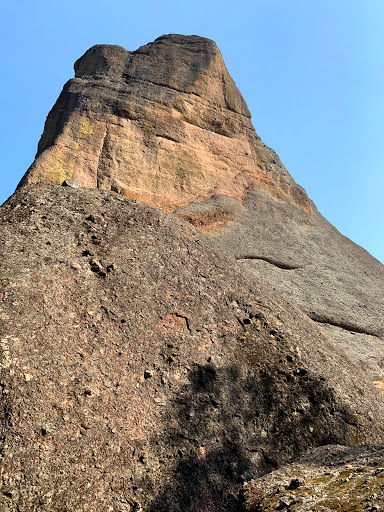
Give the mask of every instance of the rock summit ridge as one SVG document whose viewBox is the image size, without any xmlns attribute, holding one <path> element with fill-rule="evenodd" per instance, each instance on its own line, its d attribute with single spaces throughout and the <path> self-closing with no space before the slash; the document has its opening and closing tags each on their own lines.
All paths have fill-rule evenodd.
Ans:
<svg viewBox="0 0 384 512">
<path fill-rule="evenodd" d="M 133 52 L 111 45 L 97 45 L 88 50 L 75 64 L 75 78 L 68 82 L 48 117 L 35 160 L 19 185 L 40 182 L 62 183 L 66 179 L 75 179 L 86 187 L 118 191 L 129 197 L 137 198 L 169 210 L 222 194 L 242 201 L 254 187 L 264 188 L 277 198 L 297 205 L 304 210 L 311 211 L 313 207 L 304 190 L 295 183 L 274 152 L 263 143 L 255 132 L 247 105 L 226 68 L 221 54 L 214 41 L 196 36 L 172 35 L 163 36 Z"/>
</svg>

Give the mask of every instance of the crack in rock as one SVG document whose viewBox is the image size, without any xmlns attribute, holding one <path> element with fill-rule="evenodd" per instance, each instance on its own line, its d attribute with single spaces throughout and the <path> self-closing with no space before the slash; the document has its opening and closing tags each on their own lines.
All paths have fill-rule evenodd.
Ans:
<svg viewBox="0 0 384 512">
<path fill-rule="evenodd" d="M 302 265 L 297 265 L 281 262 L 276 260 L 272 258 L 259 256 L 241 256 L 236 258 L 237 261 L 241 261 L 260 260 L 264 261 L 281 269 L 286 270 L 295 270 L 300 269 L 306 267 Z"/>
<path fill-rule="evenodd" d="M 368 335 L 373 337 L 380 338 L 380 336 L 376 333 L 368 331 L 363 328 L 356 325 L 346 323 L 342 322 L 337 322 L 325 317 L 325 316 L 314 313 L 309 313 L 308 315 L 311 319 L 317 323 L 331 325 L 329 326 L 340 328 L 351 332 Z"/>
</svg>

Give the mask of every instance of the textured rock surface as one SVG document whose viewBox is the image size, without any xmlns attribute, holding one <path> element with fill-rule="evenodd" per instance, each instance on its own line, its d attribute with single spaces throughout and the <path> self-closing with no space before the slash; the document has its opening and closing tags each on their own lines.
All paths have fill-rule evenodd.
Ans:
<svg viewBox="0 0 384 512">
<path fill-rule="evenodd" d="M 161 37 L 132 53 L 118 46 L 98 45 L 90 49 L 75 64 L 75 78 L 68 82 L 48 117 L 35 161 L 21 183 L 50 182 L 59 183 L 68 178 L 74 178 L 85 186 L 116 190 L 124 194 L 170 210 L 194 201 L 207 199 L 216 193 L 243 200 L 249 189 L 256 186 L 268 189 L 274 196 L 310 211 L 312 206 L 304 190 L 295 183 L 272 150 L 264 145 L 254 130 L 246 104 L 226 68 L 221 54 L 213 41 L 195 36 L 170 35 Z"/>
<path fill-rule="evenodd" d="M 237 492 L 244 482 L 319 444 L 377 442 L 383 440 L 384 399 L 359 369 L 303 313 L 295 309 L 217 249 L 188 223 L 160 210 L 109 192 L 40 184 L 22 188 L 0 208 L 0 339 L 1 357 L 0 378 L 1 400 L 0 418 L 2 463 L 0 509 L 6 511 L 134 511 L 216 511 L 240 509 Z"/>
<path fill-rule="evenodd" d="M 302 512 L 320 511 L 327 512 L 339 511 L 348 512 L 373 511 L 380 512 L 384 510 L 384 445 L 372 446 L 355 447 L 331 446 L 319 448 L 303 456 L 295 463 L 282 468 L 258 480 L 245 485 L 245 510 L 268 512 L 279 510 Z"/>
<path fill-rule="evenodd" d="M 211 234 L 214 240 L 260 278 L 301 308 L 308 316 L 317 322 L 365 369 L 372 379 L 380 385 L 384 377 L 384 302 L 383 298 L 384 266 L 363 249 L 342 235 L 318 213 L 310 214 L 295 207 L 274 199 L 263 190 L 253 190 L 242 204 L 242 208 L 224 228 Z M 184 208 L 180 213 L 188 218 Z"/>
<path fill-rule="evenodd" d="M 362 249 L 343 237 L 320 215 L 303 190 L 295 183 L 272 150 L 264 145 L 254 130 L 246 104 L 226 69 L 220 52 L 212 41 L 195 36 L 168 35 L 132 52 L 117 46 L 99 45 L 90 49 L 75 64 L 76 77 L 68 82 L 48 117 L 35 161 L 23 179 L 21 185 L 43 181 L 58 183 L 74 178 L 84 186 L 111 189 L 178 213 L 203 231 L 210 234 L 219 245 L 238 259 L 263 281 L 271 285 L 324 327 L 377 384 L 380 389 L 384 388 L 384 333 L 383 266 Z"/>
</svg>

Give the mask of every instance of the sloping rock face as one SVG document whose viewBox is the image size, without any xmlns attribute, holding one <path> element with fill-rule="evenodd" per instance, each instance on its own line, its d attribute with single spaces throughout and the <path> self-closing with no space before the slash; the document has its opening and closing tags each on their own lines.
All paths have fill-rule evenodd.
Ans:
<svg viewBox="0 0 384 512">
<path fill-rule="evenodd" d="M 346 350 L 351 358 L 363 368 L 379 388 L 383 389 L 384 379 L 384 302 L 383 298 L 384 266 L 366 251 L 343 236 L 319 214 L 311 214 L 284 202 L 278 201 L 262 190 L 253 190 L 238 209 L 236 217 L 224 227 L 210 234 L 216 242 L 263 281 L 301 308 L 306 314 L 316 322 Z M 191 212 L 208 207 L 204 204 L 191 205 L 181 210 L 182 216 L 191 217 Z M 184 213 L 188 207 L 189 214 Z"/>
<path fill-rule="evenodd" d="M 214 42 L 197 36 L 167 35 L 131 53 L 119 46 L 99 45 L 90 49 L 75 64 L 76 77 L 68 82 L 48 117 L 35 160 L 19 186 L 43 181 L 60 184 L 67 179 L 75 179 L 84 186 L 116 191 L 175 212 L 205 232 L 256 275 L 301 308 L 313 320 L 320 323 L 326 333 L 332 336 L 367 373 L 380 389 L 384 389 L 384 334 L 383 266 L 365 251 L 345 238 L 320 215 L 302 188 L 294 182 L 274 152 L 264 145 L 254 130 L 246 104 L 226 69 L 221 55 Z"/>
<path fill-rule="evenodd" d="M 329 443 L 381 442 L 384 435 L 384 399 L 367 378 L 308 317 L 275 294 L 218 249 L 188 223 L 168 213 L 110 192 L 40 184 L 23 187 L 0 208 L 0 341 L 1 355 L 0 378 L 1 399 L 0 418 L 2 459 L 0 509 L 6 511 L 201 511 L 239 510 L 238 490 L 242 483 L 269 470 L 312 447 Z"/>
</svg>

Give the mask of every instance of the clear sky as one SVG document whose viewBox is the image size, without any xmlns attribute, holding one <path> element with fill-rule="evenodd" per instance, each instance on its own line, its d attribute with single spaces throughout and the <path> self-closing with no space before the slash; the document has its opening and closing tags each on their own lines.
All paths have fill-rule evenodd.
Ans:
<svg viewBox="0 0 384 512">
<path fill-rule="evenodd" d="M 228 68 L 248 104 L 256 130 L 265 143 L 273 147 L 295 180 L 306 189 L 322 214 L 343 233 L 384 262 L 384 201 L 384 0 L 161 0 L 132 1 L 128 0 L 68 0 L 61 2 L 42 0 L 1 1 L 0 16 L 2 27 L 0 34 L 1 72 L 0 90 L 2 121 L 0 127 L 0 204 L 10 195 L 33 160 L 46 117 L 66 81 L 73 76 L 73 63 L 92 45 L 100 43 L 118 44 L 131 51 L 163 34 L 171 33 L 196 34 L 216 40 Z"/>
</svg>

